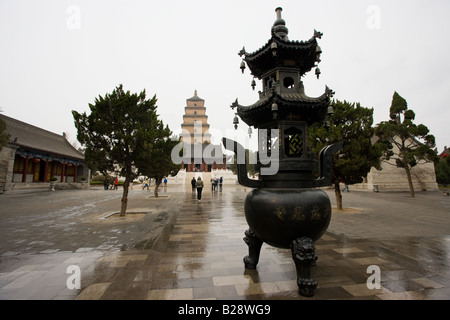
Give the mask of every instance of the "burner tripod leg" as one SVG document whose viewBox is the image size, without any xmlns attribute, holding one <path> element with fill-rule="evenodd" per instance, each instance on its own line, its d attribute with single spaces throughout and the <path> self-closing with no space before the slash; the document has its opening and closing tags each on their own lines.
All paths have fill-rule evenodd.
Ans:
<svg viewBox="0 0 450 320">
<path fill-rule="evenodd" d="M 247 245 L 248 245 L 249 249 L 249 255 L 245 256 L 243 260 L 245 264 L 245 267 L 249 269 L 255 269 L 257 264 L 258 264 L 260 253 L 261 248 L 263 243 L 256 235 L 251 229 L 249 229 L 245 231 L 245 235 L 244 240 Z"/>
</svg>

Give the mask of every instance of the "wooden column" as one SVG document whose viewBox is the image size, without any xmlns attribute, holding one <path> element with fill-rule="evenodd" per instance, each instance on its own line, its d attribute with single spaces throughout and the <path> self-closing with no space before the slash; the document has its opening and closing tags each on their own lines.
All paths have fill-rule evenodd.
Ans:
<svg viewBox="0 0 450 320">
<path fill-rule="evenodd" d="M 51 166 L 50 178 L 52 178 L 55 174 L 55 166 L 56 168 L 55 162 L 52 161 Z"/>
<path fill-rule="evenodd" d="M 28 169 L 28 163 L 29 157 L 25 157 L 25 160 L 23 172 L 22 182 L 26 182 L 27 175 Z"/>
<path fill-rule="evenodd" d="M 47 176 L 48 174 L 48 166 L 49 160 L 45 160 L 45 164 L 44 175 L 44 180 L 42 181 L 47 182 L 48 182 Z"/>
<path fill-rule="evenodd" d="M 76 182 L 77 174 L 77 169 L 78 165 L 73 165 L 75 166 L 74 169 L 74 181 L 72 182 Z"/>
<path fill-rule="evenodd" d="M 65 163 L 62 163 L 62 170 L 60 182 L 64 182 L 65 172 Z"/>
<path fill-rule="evenodd" d="M 32 160 L 32 173 L 33 175 L 32 182 L 38 182 L 39 180 L 39 179 L 40 161 L 36 158 Z"/>
</svg>

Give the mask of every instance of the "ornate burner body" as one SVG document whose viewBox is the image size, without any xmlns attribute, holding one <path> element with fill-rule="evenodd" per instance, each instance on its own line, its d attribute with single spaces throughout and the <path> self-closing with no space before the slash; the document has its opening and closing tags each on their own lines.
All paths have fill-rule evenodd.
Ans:
<svg viewBox="0 0 450 320">
<path fill-rule="evenodd" d="M 321 151 L 318 159 L 311 150 L 308 140 L 308 126 L 314 123 L 325 123 L 328 114 L 332 113 L 330 102 L 333 92 L 327 87 L 321 97 L 311 98 L 305 94 L 301 77 L 313 68 L 318 78 L 320 73 L 316 63 L 320 62 L 321 50 L 316 39 L 323 35 L 314 29 L 314 36 L 308 41 L 288 41 L 288 30 L 281 16 L 281 8 L 276 8 L 277 18 L 272 28 L 272 36 L 264 46 L 254 53 L 247 53 L 244 48 L 238 53 L 243 59 L 241 65 L 242 73 L 246 63 L 253 76 L 262 81 L 262 91 L 259 91 L 259 100 L 251 106 L 241 106 L 237 100 L 230 106 L 237 111 L 234 122 L 236 128 L 239 121 L 238 116 L 248 125 L 258 129 L 259 149 L 257 155 L 257 167 L 259 171 L 259 180 L 248 179 L 243 147 L 235 141 L 225 138 L 223 142 L 226 148 L 236 153 L 238 166 L 238 180 L 241 185 L 253 188 L 248 194 L 245 201 L 245 215 L 249 228 L 245 233 L 244 240 L 249 248 L 249 254 L 244 258 L 245 268 L 256 268 L 259 258 L 261 246 L 264 242 L 275 247 L 291 249 L 297 272 L 297 282 L 300 294 L 313 297 L 317 283 L 310 277 L 310 268 L 316 261 L 314 242 L 319 239 L 328 227 L 331 217 L 331 203 L 326 193 L 317 187 L 331 185 L 331 169 L 333 153 L 342 149 L 342 142 L 328 146 Z M 256 84 L 253 79 L 252 84 L 253 90 Z"/>
</svg>

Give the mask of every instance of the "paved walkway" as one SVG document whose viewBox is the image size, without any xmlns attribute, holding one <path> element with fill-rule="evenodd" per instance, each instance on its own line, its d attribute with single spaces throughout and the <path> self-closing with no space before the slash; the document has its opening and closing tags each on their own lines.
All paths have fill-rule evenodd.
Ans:
<svg viewBox="0 0 450 320">
<path fill-rule="evenodd" d="M 312 270 L 312 277 L 319 282 L 314 298 L 304 298 L 297 293 L 295 268 L 290 251 L 263 245 L 260 261 L 256 270 L 245 270 L 242 259 L 247 253 L 247 247 L 242 239 L 247 226 L 243 212 L 243 201 L 248 190 L 240 186 L 226 185 L 223 192 L 212 192 L 206 187 L 202 201 L 198 203 L 188 187 L 169 185 L 160 198 L 151 198 L 152 193 L 136 188 L 130 191 L 127 216 L 122 218 L 115 214 L 120 207 L 121 190 L 58 191 L 28 194 L 0 194 L 0 299 L 90 299 L 165 299 L 225 299 L 229 300 L 262 299 L 282 300 L 327 299 L 450 299 L 450 198 L 439 192 L 420 193 L 413 199 L 406 193 L 349 192 L 343 194 L 344 211 L 333 210 L 331 222 L 327 232 L 316 244 L 317 264 Z M 370 289 L 367 283 L 375 269 L 380 271 L 381 288 Z M 80 289 L 76 287 L 74 265 L 80 272 Z M 327 190 L 334 206 L 334 192 Z"/>
</svg>

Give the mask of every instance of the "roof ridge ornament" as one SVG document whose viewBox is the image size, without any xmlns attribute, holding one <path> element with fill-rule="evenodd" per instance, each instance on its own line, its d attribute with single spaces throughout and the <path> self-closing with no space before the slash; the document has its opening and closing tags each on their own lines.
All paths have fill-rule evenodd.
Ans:
<svg viewBox="0 0 450 320">
<path fill-rule="evenodd" d="M 245 49 L 245 45 L 238 53 L 238 55 L 242 57 L 242 55 L 247 55 L 247 53 Z"/>
<path fill-rule="evenodd" d="M 330 98 L 332 98 L 334 96 L 335 92 L 336 91 L 334 91 L 327 86 L 325 86 L 325 94 Z"/>
<path fill-rule="evenodd" d="M 316 38 L 321 39 L 323 35 L 323 33 L 314 29 L 314 33 L 313 38 Z"/>
</svg>

